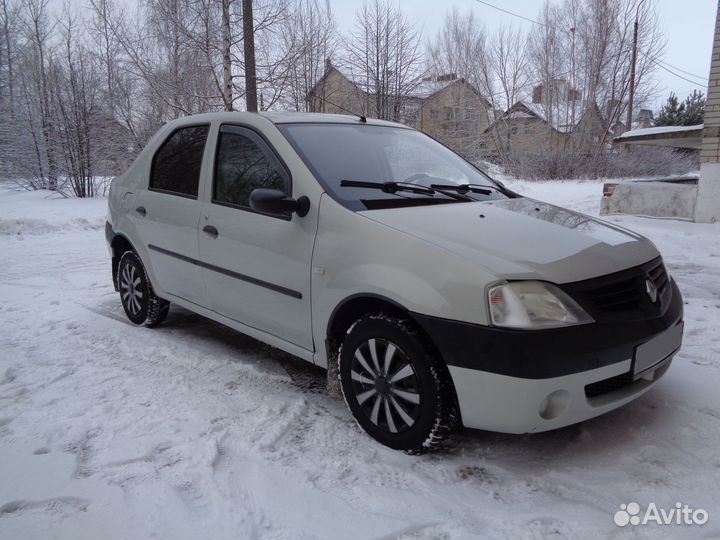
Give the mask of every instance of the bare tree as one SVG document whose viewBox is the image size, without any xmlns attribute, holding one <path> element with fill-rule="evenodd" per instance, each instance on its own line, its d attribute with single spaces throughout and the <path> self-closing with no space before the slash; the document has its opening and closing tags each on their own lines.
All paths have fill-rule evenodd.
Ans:
<svg viewBox="0 0 720 540">
<path fill-rule="evenodd" d="M 374 0 L 363 5 L 356 14 L 355 30 L 345 44 L 347 62 L 355 82 L 361 86 L 368 96 L 368 112 L 372 115 L 384 119 L 398 120 L 402 99 L 411 93 L 421 80 L 423 72 L 423 58 L 420 47 L 421 36 L 419 30 L 408 19 L 398 6 L 391 5 L 388 1 Z"/>
<path fill-rule="evenodd" d="M 0 73 L 2 77 L 0 80 L 0 97 L 7 108 L 7 110 L 10 114 L 14 114 L 14 90 L 15 82 L 14 78 L 15 62 L 16 53 L 15 48 L 17 37 L 17 4 L 7 0 L 1 0 L 2 11 L 0 13 L 0 18 L 2 25 L 2 41 L 0 44 Z"/>
<path fill-rule="evenodd" d="M 52 122 L 51 99 L 48 81 L 48 61 L 47 57 L 49 42 L 55 26 L 50 24 L 48 17 L 48 0 L 28 0 L 26 5 L 25 18 L 24 22 L 26 37 L 31 47 L 33 76 L 33 82 L 36 88 L 36 103 L 39 113 L 42 132 L 44 161 L 41 165 L 41 177 L 47 178 L 46 188 L 53 190 L 57 188 L 57 166 L 54 136 L 54 127 Z"/>
<path fill-rule="evenodd" d="M 432 42 L 428 45 L 429 69 L 432 74 L 452 73 L 466 80 L 477 89 L 489 104 L 487 123 L 491 123 L 499 116 L 496 112 L 505 110 L 526 94 L 530 76 L 528 69 L 527 37 L 525 33 L 512 27 L 501 27 L 493 34 L 488 36 L 482 23 L 472 11 L 461 13 L 454 7 L 446 16 L 443 27 Z M 458 133 L 447 134 L 443 139 L 452 148 L 467 156 L 478 157 L 480 152 L 478 145 L 481 134 L 476 130 L 464 128 Z M 509 148 L 509 129 L 494 129 L 490 132 L 494 138 L 494 146 L 503 161 Z M 455 103 L 453 107 L 464 108 L 466 103 Z M 500 123 L 505 120 L 500 116 Z M 481 123 L 475 119 L 475 124 Z"/>
<path fill-rule="evenodd" d="M 79 24 L 75 16 L 66 9 L 60 30 L 62 37 L 62 53 L 54 59 L 51 71 L 53 101 L 57 117 L 59 146 L 64 162 L 64 169 L 67 187 L 78 197 L 90 197 L 94 196 L 93 167 L 94 155 L 92 147 L 93 114 L 96 110 L 97 90 L 100 81 L 91 56 L 77 41 L 77 35 Z M 60 183 L 60 189 L 66 187 L 65 183 Z"/>
<path fill-rule="evenodd" d="M 310 105 L 307 100 L 307 96 L 315 84 L 323 76 L 326 64 L 335 54 L 338 48 L 338 38 L 335 28 L 335 20 L 328 0 L 323 5 L 320 0 L 298 0 L 295 9 L 286 20 L 281 31 L 282 47 L 289 52 L 286 56 L 287 86 L 280 103 L 282 107 L 297 111 L 310 111 Z"/>
</svg>

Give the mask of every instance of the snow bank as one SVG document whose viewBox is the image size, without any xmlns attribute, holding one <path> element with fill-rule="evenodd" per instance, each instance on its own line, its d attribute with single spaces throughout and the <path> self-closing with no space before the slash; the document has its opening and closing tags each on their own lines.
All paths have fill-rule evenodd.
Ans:
<svg viewBox="0 0 720 540">
<path fill-rule="evenodd" d="M 103 197 L 84 199 L 66 198 L 56 193 L 44 190 L 34 191 L 0 189 L 0 235 L 41 235 L 65 231 L 90 231 L 104 227 L 106 217 L 107 199 Z"/>
</svg>

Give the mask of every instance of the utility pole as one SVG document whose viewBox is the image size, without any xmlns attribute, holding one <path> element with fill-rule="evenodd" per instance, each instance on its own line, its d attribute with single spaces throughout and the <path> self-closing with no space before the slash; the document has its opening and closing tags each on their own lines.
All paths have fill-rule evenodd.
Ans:
<svg viewBox="0 0 720 540">
<path fill-rule="evenodd" d="M 645 0 L 641 0 L 636 10 L 636 17 L 634 23 L 633 43 L 631 67 L 629 94 L 626 130 L 632 130 L 632 117 L 635 86 L 636 61 L 637 57 L 637 46 L 639 23 L 638 21 L 639 17 L 639 11 Z"/>
<path fill-rule="evenodd" d="M 244 52 L 245 76 L 246 104 L 247 112 L 258 112 L 257 99 L 257 85 L 256 74 L 255 51 L 253 21 L 253 15 L 252 0 L 242 0 L 243 12 L 243 30 Z"/>
<path fill-rule="evenodd" d="M 222 28 L 223 50 L 223 95 L 224 109 L 227 111 L 233 111 L 232 80 L 231 40 L 230 4 L 230 0 L 222 0 L 222 20 L 221 24 Z"/>
</svg>

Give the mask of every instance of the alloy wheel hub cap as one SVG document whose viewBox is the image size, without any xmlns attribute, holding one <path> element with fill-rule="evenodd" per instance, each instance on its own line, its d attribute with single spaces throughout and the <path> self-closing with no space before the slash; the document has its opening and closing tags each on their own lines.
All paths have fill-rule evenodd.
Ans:
<svg viewBox="0 0 720 540">
<path fill-rule="evenodd" d="M 401 433 L 411 428 L 419 418 L 421 409 L 421 399 L 419 379 L 413 365 L 405 354 L 394 344 L 382 338 L 372 338 L 360 345 L 355 352 L 350 373 L 354 396 L 364 415 L 376 426 L 391 433 Z"/>
</svg>

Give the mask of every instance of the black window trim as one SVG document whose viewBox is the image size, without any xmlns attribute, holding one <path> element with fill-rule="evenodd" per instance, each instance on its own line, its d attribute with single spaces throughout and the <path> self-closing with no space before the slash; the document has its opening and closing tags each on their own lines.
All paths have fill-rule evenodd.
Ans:
<svg viewBox="0 0 720 540">
<path fill-rule="evenodd" d="M 210 203 L 251 213 L 288 221 L 292 220 L 292 214 L 276 214 L 257 211 L 248 206 L 217 200 L 215 196 L 215 192 L 220 144 L 220 134 L 227 133 L 244 136 L 254 142 L 269 161 L 274 164 L 283 180 L 286 194 L 292 198 L 292 175 L 289 168 L 271 143 L 266 139 L 264 135 L 253 127 L 244 124 L 224 123 L 219 126 L 217 135 L 213 163 L 213 171 L 210 189 Z"/>
<path fill-rule="evenodd" d="M 162 143 L 155 151 L 152 158 L 148 178 L 148 191 L 152 191 L 158 193 L 176 196 L 192 200 L 198 200 L 200 192 L 200 187 L 202 183 L 202 163 L 210 134 L 211 124 L 207 122 L 200 122 L 179 126 L 175 129 L 164 139 Z M 205 138 L 205 143 L 203 147 L 203 154 L 200 166 L 200 173 L 198 179 L 198 194 L 194 195 L 159 188 L 151 187 L 154 166 L 156 158 L 159 153 L 173 136 L 180 130 L 193 127 L 208 127 L 208 132 Z"/>
</svg>

